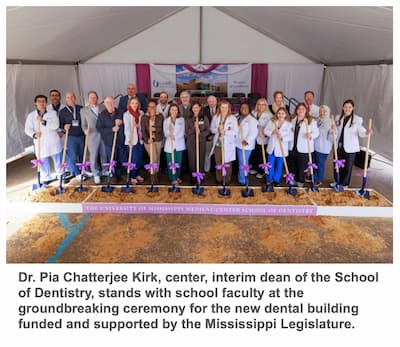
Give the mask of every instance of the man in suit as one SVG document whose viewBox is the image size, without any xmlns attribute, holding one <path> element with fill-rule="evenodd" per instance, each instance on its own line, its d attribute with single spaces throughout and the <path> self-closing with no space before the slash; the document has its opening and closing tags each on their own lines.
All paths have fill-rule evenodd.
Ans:
<svg viewBox="0 0 400 347">
<path fill-rule="evenodd" d="M 210 125 L 212 120 L 212 119 L 217 113 L 218 107 L 217 103 L 217 99 L 214 95 L 210 95 L 207 99 L 207 105 L 203 110 L 203 112 L 204 116 L 208 118 L 209 122 Z M 214 135 L 210 132 L 206 138 L 206 149 L 205 158 L 204 169 L 206 173 L 210 172 L 211 167 L 212 167 L 211 163 L 211 159 L 209 155 L 211 151 L 213 143 L 213 139 Z"/>
<path fill-rule="evenodd" d="M 94 176 L 94 180 L 96 184 L 100 184 L 100 178 L 102 171 L 102 165 L 107 163 L 107 157 L 104 143 L 101 138 L 101 134 L 97 131 L 96 127 L 96 123 L 99 115 L 104 109 L 104 105 L 98 105 L 98 94 L 94 91 L 90 91 L 88 94 L 89 105 L 85 107 L 81 110 L 81 125 L 84 132 L 87 137 L 88 135 L 88 148 L 90 155 L 91 169 Z"/>
<path fill-rule="evenodd" d="M 121 97 L 119 101 L 118 108 L 119 114 L 122 115 L 127 111 L 129 98 L 130 99 L 137 96 L 140 102 L 140 109 L 144 112 L 148 111 L 147 110 L 147 102 L 146 97 L 142 94 L 138 94 L 136 93 L 137 89 L 136 90 L 136 85 L 130 82 L 127 86 L 127 95 Z"/>
</svg>

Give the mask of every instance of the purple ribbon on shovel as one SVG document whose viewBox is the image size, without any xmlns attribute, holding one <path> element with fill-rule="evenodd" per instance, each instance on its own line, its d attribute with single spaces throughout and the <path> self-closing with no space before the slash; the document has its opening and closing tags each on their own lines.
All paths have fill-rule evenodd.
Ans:
<svg viewBox="0 0 400 347">
<path fill-rule="evenodd" d="M 230 167 L 230 164 L 226 163 L 222 164 L 220 164 L 216 165 L 216 169 L 218 170 L 222 170 L 222 176 L 226 176 L 226 169 Z"/>
<path fill-rule="evenodd" d="M 317 169 L 318 167 L 317 165 L 311 162 L 309 162 L 307 163 L 307 167 L 304 171 L 304 173 L 311 172 L 311 169 Z"/>
<path fill-rule="evenodd" d="M 114 172 L 115 171 L 115 167 L 117 163 L 115 160 L 111 160 L 113 161 L 110 161 L 110 163 L 107 163 L 103 164 L 103 167 L 106 168 L 111 168 L 111 172 Z"/>
<path fill-rule="evenodd" d="M 156 163 L 149 163 L 151 164 L 147 164 L 144 166 L 147 171 L 151 171 L 153 168 L 153 170 L 157 170 L 158 166 L 158 164 Z"/>
<path fill-rule="evenodd" d="M 122 165 L 131 171 L 136 169 L 136 165 L 135 163 L 127 162 L 123 162 L 123 164 Z"/>
<path fill-rule="evenodd" d="M 286 183 L 292 185 L 294 184 L 294 176 L 295 176 L 294 174 L 289 172 L 290 173 L 284 174 L 284 178 L 286 179 Z"/>
<path fill-rule="evenodd" d="M 344 167 L 345 165 L 346 160 L 344 159 L 339 160 L 339 159 L 337 160 L 333 160 L 333 161 L 335 165 L 335 169 L 339 169 Z"/>
<path fill-rule="evenodd" d="M 200 172 L 193 172 L 192 175 L 192 177 L 196 178 L 199 185 L 200 185 L 202 180 L 204 179 L 205 175 L 204 173 Z"/>
<path fill-rule="evenodd" d="M 367 171 L 365 184 L 367 185 L 368 183 L 368 177 L 372 174 L 368 171 Z M 359 177 L 363 177 L 364 175 L 364 173 L 362 172 L 357 172 L 359 173 L 354 174 Z"/>
<path fill-rule="evenodd" d="M 64 170 L 62 169 L 67 169 L 68 167 L 68 163 L 67 162 L 63 162 L 65 163 L 62 163 L 59 165 L 59 169 Z"/>
<path fill-rule="evenodd" d="M 267 175 L 269 173 L 269 169 L 272 168 L 272 164 L 269 162 L 265 163 L 263 163 L 259 164 L 259 168 L 263 169 Z"/>
<path fill-rule="evenodd" d="M 248 173 L 247 174 L 250 172 L 251 164 L 250 166 L 248 165 L 240 165 L 240 169 L 242 169 L 244 173 Z"/>
<path fill-rule="evenodd" d="M 44 160 L 38 159 L 33 159 L 32 161 L 31 159 L 32 166 L 33 164 L 32 168 L 37 168 L 39 164 L 40 166 L 44 165 Z"/>
<path fill-rule="evenodd" d="M 76 163 L 76 166 L 80 169 L 82 174 L 85 174 L 86 172 L 86 170 L 89 166 L 90 168 L 91 162 L 83 162 L 81 163 Z"/>
<path fill-rule="evenodd" d="M 180 167 L 179 163 L 173 162 L 169 162 L 168 165 L 169 169 L 173 171 L 176 171 L 176 169 L 180 168 Z"/>
</svg>

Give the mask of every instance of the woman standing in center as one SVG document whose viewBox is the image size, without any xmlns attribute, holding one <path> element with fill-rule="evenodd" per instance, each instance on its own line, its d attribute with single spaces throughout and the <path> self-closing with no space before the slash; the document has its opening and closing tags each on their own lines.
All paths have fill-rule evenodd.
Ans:
<svg viewBox="0 0 400 347">
<path fill-rule="evenodd" d="M 157 174 L 159 169 L 161 148 L 163 139 L 163 115 L 156 113 L 156 106 L 157 104 L 155 100 L 150 100 L 148 103 L 148 112 L 142 117 L 140 122 L 141 126 L 142 134 L 145 148 L 150 158 L 153 157 L 153 163 L 157 163 L 157 168 L 155 171 L 154 179 L 154 183 L 158 183 Z M 152 155 L 150 155 L 150 148 L 152 147 Z M 150 130 L 152 135 L 150 138 Z M 152 146 L 149 145 L 152 143 Z"/>
<path fill-rule="evenodd" d="M 213 117 L 210 129 L 213 134 L 215 134 L 213 141 L 213 146 L 210 155 L 215 154 L 215 160 L 217 165 L 225 164 L 229 164 L 229 166 L 226 170 L 226 184 L 230 184 L 232 173 L 232 169 L 231 162 L 235 160 L 235 154 L 237 139 L 239 132 L 238 124 L 235 116 L 231 114 L 230 102 L 224 100 L 220 103 L 217 115 Z M 222 170 L 216 169 L 216 180 L 219 185 L 222 181 Z M 222 146 L 224 146 L 224 164 L 222 161 Z"/>
<path fill-rule="evenodd" d="M 197 172 L 197 168 L 196 149 L 196 133 L 199 137 L 199 171 L 204 173 L 204 166 L 206 147 L 206 137 L 208 136 L 210 127 L 208 117 L 204 116 L 201 110 L 201 106 L 199 102 L 195 102 L 192 106 L 192 110 L 193 114 L 190 118 L 186 119 L 185 126 L 185 132 L 187 143 L 187 147 L 190 173 Z M 196 184 L 196 179 L 192 177 L 192 184 Z"/>
<path fill-rule="evenodd" d="M 166 154 L 166 159 L 168 167 L 168 176 L 170 181 L 174 184 L 178 184 L 182 183 L 180 176 L 181 174 L 182 156 L 183 151 L 186 149 L 185 140 L 185 122 L 184 118 L 179 116 L 179 110 L 177 105 L 174 104 L 169 107 L 168 113 L 168 117 L 164 121 L 163 127 L 164 131 L 165 139 L 164 150 Z M 172 151 L 174 154 L 174 163 L 178 164 L 180 168 L 176 168 L 174 175 L 171 167 L 170 169 L 170 163 L 172 163 Z"/>
<path fill-rule="evenodd" d="M 132 155 L 131 162 L 135 164 L 136 168 L 130 171 L 131 184 L 141 183 L 145 180 L 140 176 L 140 170 L 143 164 L 143 141 L 140 127 L 141 119 L 144 113 L 140 109 L 140 100 L 136 97 L 132 97 L 128 102 L 128 110 L 124 113 L 123 117 L 125 138 L 125 144 L 127 147 L 126 151 L 128 154 L 129 146 L 132 146 Z M 132 143 L 129 142 L 132 137 Z"/>
<path fill-rule="evenodd" d="M 319 130 L 316 122 L 312 116 L 307 111 L 306 105 L 304 103 L 300 103 L 296 106 L 295 113 L 295 118 L 291 121 L 292 128 L 291 143 L 289 146 L 290 151 L 289 156 L 289 170 L 294 173 L 297 186 L 301 187 L 304 185 L 305 177 L 305 171 L 307 167 L 308 159 L 308 139 L 310 142 L 310 150 L 312 154 L 314 151 L 314 139 L 319 136 Z M 307 119 L 309 132 L 307 132 L 307 127 L 304 120 Z"/>
</svg>

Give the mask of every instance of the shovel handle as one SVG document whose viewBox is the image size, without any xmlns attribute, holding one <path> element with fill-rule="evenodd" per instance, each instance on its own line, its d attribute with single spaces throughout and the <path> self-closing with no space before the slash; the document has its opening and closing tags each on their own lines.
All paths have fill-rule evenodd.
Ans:
<svg viewBox="0 0 400 347">
<path fill-rule="evenodd" d="M 336 130 L 337 129 L 333 130 L 333 139 L 334 155 L 334 159 L 337 160 L 338 160 L 337 150 L 336 135 Z M 332 114 L 331 117 L 331 125 L 335 124 L 334 116 Z M 339 169 L 337 166 L 335 169 L 337 173 L 339 173 Z"/>
<path fill-rule="evenodd" d="M 309 162 L 312 163 L 311 147 L 310 140 L 307 135 L 306 140 L 307 140 L 308 154 Z M 309 131 L 309 124 L 307 118 L 304 118 L 304 120 L 306 128 L 306 132 L 308 135 Z M 311 167 L 310 172 L 312 176 L 313 174 L 313 167 Z"/>
<path fill-rule="evenodd" d="M 276 136 L 278 140 L 278 142 L 280 149 L 283 160 L 285 171 L 286 174 L 290 173 L 287 165 L 286 157 L 285 157 L 283 145 L 281 140 L 279 136 Z M 277 121 L 274 122 L 275 128 L 277 130 L 278 130 Z"/>
<path fill-rule="evenodd" d="M 367 173 L 368 161 L 369 152 L 370 142 L 371 134 L 369 134 L 367 138 L 367 144 L 365 157 L 364 166 L 364 171 L 363 176 L 364 178 L 367 177 Z M 372 118 L 369 118 L 368 125 L 368 129 L 371 129 L 372 127 Z"/>
<path fill-rule="evenodd" d="M 64 141 L 63 154 L 62 159 L 62 163 L 63 168 L 62 170 L 64 174 L 65 168 L 64 170 L 64 165 L 66 158 L 66 153 L 68 140 L 69 132 L 69 128 L 67 129 L 66 130 Z"/>
</svg>

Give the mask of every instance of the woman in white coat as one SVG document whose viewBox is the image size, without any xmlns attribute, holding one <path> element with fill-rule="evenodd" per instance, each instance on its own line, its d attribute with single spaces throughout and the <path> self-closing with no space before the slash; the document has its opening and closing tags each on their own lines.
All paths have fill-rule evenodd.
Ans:
<svg viewBox="0 0 400 347">
<path fill-rule="evenodd" d="M 240 108 L 239 126 L 242 130 L 239 134 L 237 143 L 236 147 L 238 162 L 239 163 L 238 180 L 239 184 L 244 185 L 246 184 L 244 171 L 243 168 L 243 158 L 242 147 L 243 147 L 245 154 L 246 165 L 249 166 L 249 158 L 251 154 L 255 147 L 256 139 L 258 135 L 258 124 L 254 117 L 250 116 L 250 108 L 248 104 L 242 104 Z"/>
<path fill-rule="evenodd" d="M 226 169 L 226 184 L 230 184 L 232 173 L 232 167 L 231 162 L 235 161 L 235 152 L 237 140 L 239 133 L 238 123 L 236 117 L 231 114 L 230 102 L 223 100 L 220 103 L 217 115 L 213 117 L 210 128 L 212 134 L 215 134 L 213 141 L 213 146 L 210 155 L 215 154 L 215 159 L 216 165 L 226 164 L 230 165 Z M 216 180 L 219 185 L 222 180 L 222 170 L 216 168 Z M 223 135 L 224 147 L 224 163 L 222 163 L 222 148 L 221 135 Z"/>
<path fill-rule="evenodd" d="M 253 117 L 257 120 L 258 124 L 258 137 L 257 135 L 255 150 L 250 160 L 251 164 L 255 170 L 250 171 L 253 174 L 257 174 L 256 177 L 260 179 L 263 178 L 264 173 L 263 169 L 259 168 L 259 164 L 263 163 L 262 150 L 261 146 L 267 146 L 268 138 L 264 134 L 264 130 L 268 122 L 273 116 L 270 112 L 268 106 L 267 99 L 263 98 L 258 99 L 256 104 L 255 109 L 252 113 Z"/>
<path fill-rule="evenodd" d="M 125 138 L 126 154 L 129 150 L 129 146 L 133 145 L 132 152 L 131 162 L 135 164 L 136 168 L 130 171 L 130 178 L 132 184 L 141 183 L 144 181 L 144 178 L 140 176 L 140 170 L 143 164 L 143 142 L 141 130 L 141 119 L 144 113 L 140 108 L 140 100 L 136 97 L 132 97 L 128 102 L 128 110 L 123 114 L 124 132 Z M 132 143 L 130 143 L 131 135 L 132 137 Z"/>
<path fill-rule="evenodd" d="M 320 135 L 315 139 L 314 144 L 315 150 L 313 154 L 313 162 L 318 166 L 313 170 L 314 178 L 314 185 L 319 186 L 323 182 L 324 178 L 325 170 L 325 166 L 326 160 L 332 149 L 333 141 L 333 136 L 331 130 L 330 110 L 328 106 L 322 104 L 319 109 L 319 116 L 316 120 Z"/>
<path fill-rule="evenodd" d="M 316 122 L 312 116 L 307 111 L 306 105 L 304 103 L 300 103 L 296 106 L 295 113 L 295 118 L 291 121 L 292 132 L 289 157 L 289 169 L 295 176 L 296 184 L 300 187 L 304 185 L 305 177 L 305 171 L 309 160 L 308 155 L 308 139 L 310 142 L 310 147 L 311 153 L 314 152 L 314 139 L 319 136 L 319 130 Z M 309 132 L 307 132 L 306 124 L 303 119 L 307 119 L 309 126 Z"/>
<path fill-rule="evenodd" d="M 332 126 L 332 129 L 336 128 L 336 136 L 338 156 L 338 160 L 345 160 L 344 166 L 340 171 L 340 183 L 347 188 L 350 182 L 352 172 L 352 168 L 356 157 L 356 153 L 360 151 L 359 141 L 359 137 L 366 137 L 372 133 L 372 129 L 365 129 L 362 125 L 363 120 L 361 117 L 354 114 L 354 100 L 346 100 L 343 104 L 341 115 L 336 116 L 335 122 Z"/>
<path fill-rule="evenodd" d="M 29 113 L 25 122 L 25 133 L 33 139 L 37 160 L 41 159 L 40 170 L 40 175 L 42 183 L 46 183 L 51 180 L 51 174 L 49 157 L 52 158 L 56 173 L 60 175 L 61 157 L 61 153 L 62 149 L 59 136 L 57 130 L 59 127 L 59 120 L 56 111 L 46 110 L 47 98 L 45 95 L 37 95 L 34 100 L 36 108 L 35 110 Z M 38 140 L 40 137 L 40 149 L 38 147 Z M 40 150 L 40 157 L 39 156 L 38 150 Z"/>
<path fill-rule="evenodd" d="M 179 109 L 177 105 L 174 104 L 169 107 L 168 113 L 168 117 L 164 121 L 163 126 L 163 130 L 165 138 L 164 150 L 166 154 L 166 159 L 168 167 L 168 176 L 172 184 L 178 184 L 182 183 L 180 178 L 181 174 L 182 158 L 182 152 L 186 149 L 185 138 L 185 120 L 183 117 L 179 117 Z M 175 175 L 174 175 L 170 166 L 170 163 L 172 163 L 172 146 L 174 149 L 174 162 L 180 166 L 175 169 Z"/>
<path fill-rule="evenodd" d="M 283 157 L 288 157 L 288 145 L 292 136 L 291 127 L 291 123 L 288 121 L 289 117 L 286 107 L 279 107 L 274 116 L 267 124 L 264 131 L 264 134 L 269 137 L 267 148 L 268 158 L 268 162 L 272 164 L 269 170 L 267 183 L 269 185 L 273 183 L 277 186 L 279 186 L 283 167 Z M 281 152 L 278 137 L 280 138 L 284 153 Z"/>
</svg>

